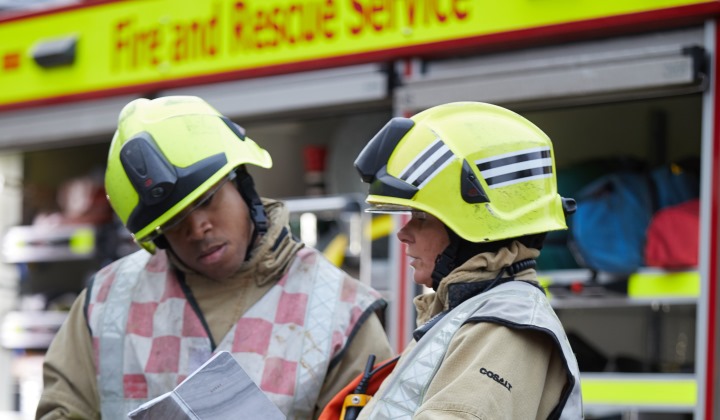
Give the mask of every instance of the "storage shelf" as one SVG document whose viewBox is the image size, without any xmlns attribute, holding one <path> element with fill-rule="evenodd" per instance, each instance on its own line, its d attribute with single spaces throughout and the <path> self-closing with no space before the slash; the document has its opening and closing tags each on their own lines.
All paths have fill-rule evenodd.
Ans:
<svg viewBox="0 0 720 420">
<path fill-rule="evenodd" d="M 615 276 L 605 273 L 595 273 L 584 269 L 548 271 L 539 273 L 540 282 L 547 288 L 551 305 L 556 309 L 613 309 L 629 307 L 644 307 L 660 309 L 665 306 L 695 306 L 698 302 L 700 278 L 698 271 L 669 271 L 644 268 L 628 276 Z M 697 397 L 697 384 L 695 374 L 689 373 L 678 374 L 660 373 L 581 373 L 581 386 L 585 414 L 601 416 L 622 413 L 694 413 Z"/>
<path fill-rule="evenodd" d="M 40 226 L 31 225 L 27 226 L 16 226 L 9 228 L 2 238 L 1 256 L 4 263 L 20 263 L 53 262 L 88 260 L 99 257 L 107 257 L 111 251 L 113 258 L 123 256 L 140 249 L 132 240 L 130 233 L 125 228 L 118 226 L 104 225 L 78 224 L 76 225 Z"/>
<path fill-rule="evenodd" d="M 68 316 L 68 311 L 9 311 L 0 320 L 0 346 L 7 349 L 19 349 L 46 350 L 49 346 L 58 330 Z"/>
<path fill-rule="evenodd" d="M 6 263 L 17 263 L 77 260 L 93 258 L 96 253 L 96 228 L 92 225 L 65 225 L 63 226 L 16 226 L 9 229 L 3 239 L 2 253 L 3 259 Z"/>
<path fill-rule="evenodd" d="M 669 271 L 651 268 L 643 268 L 629 275 L 620 276 L 603 273 L 594 273 L 590 270 L 584 269 L 559 270 L 539 272 L 538 276 L 541 283 L 548 291 L 552 306 L 556 308 L 586 308 L 671 305 L 695 305 L 700 292 L 700 275 L 696 270 L 676 271 Z M 625 293 L 619 290 L 618 284 L 624 285 Z"/>
<path fill-rule="evenodd" d="M 590 297 L 568 296 L 559 297 L 551 296 L 550 301 L 553 308 L 560 309 L 606 308 L 631 307 L 658 307 L 664 305 L 694 305 L 698 302 L 696 298 L 677 297 L 649 298 L 609 297 Z"/>
<path fill-rule="evenodd" d="M 540 270 L 537 275 L 542 279 L 546 279 L 554 285 L 569 285 L 575 283 L 589 283 L 594 277 L 597 284 L 606 284 L 610 282 L 627 278 L 627 275 L 619 275 L 603 272 L 593 272 L 592 270 L 583 268 L 578 268 L 576 269 Z"/>
</svg>

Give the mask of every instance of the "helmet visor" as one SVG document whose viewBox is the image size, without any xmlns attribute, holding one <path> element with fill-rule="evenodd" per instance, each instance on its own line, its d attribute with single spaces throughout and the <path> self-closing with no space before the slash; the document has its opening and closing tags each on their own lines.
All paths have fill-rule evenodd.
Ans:
<svg viewBox="0 0 720 420">
<path fill-rule="evenodd" d="M 156 226 L 150 234 L 138 241 L 144 243 L 151 242 L 176 228 L 194 211 L 210 203 L 215 194 L 228 182 L 236 178 L 236 171 L 231 171 L 227 176 L 222 179 L 197 199 L 174 216 L 167 222 L 160 226 Z"/>
<path fill-rule="evenodd" d="M 408 206 L 394 204 L 380 203 L 370 203 L 370 205 L 365 211 L 369 213 L 391 213 L 389 214 L 398 213 L 410 213 L 416 211 L 416 209 Z"/>
</svg>

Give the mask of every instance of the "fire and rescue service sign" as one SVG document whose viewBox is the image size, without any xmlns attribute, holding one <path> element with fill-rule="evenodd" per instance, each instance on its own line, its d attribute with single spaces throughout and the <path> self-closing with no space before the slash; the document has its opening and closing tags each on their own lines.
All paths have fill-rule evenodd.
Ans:
<svg viewBox="0 0 720 420">
<path fill-rule="evenodd" d="M 124 92 L 137 91 L 264 74 L 273 69 L 278 73 L 291 70 L 300 63 L 359 62 L 364 55 L 387 59 L 400 56 L 403 49 L 523 29 L 713 2 L 706 0 L 616 0 L 592 1 L 534 0 L 294 0 L 147 0 L 108 2 L 0 22 L 0 109 L 19 104 L 100 92 Z"/>
</svg>

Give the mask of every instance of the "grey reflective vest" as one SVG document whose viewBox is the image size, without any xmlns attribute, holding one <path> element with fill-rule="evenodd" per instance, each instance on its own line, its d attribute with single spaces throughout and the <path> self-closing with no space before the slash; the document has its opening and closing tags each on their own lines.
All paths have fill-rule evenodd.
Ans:
<svg viewBox="0 0 720 420">
<path fill-rule="evenodd" d="M 423 402 L 424 396 L 443 360 L 452 338 L 462 325 L 469 322 L 488 322 L 499 323 L 510 328 L 532 328 L 550 334 L 561 350 L 571 386 L 566 388 L 557 408 L 552 414 L 551 418 L 578 420 L 583 418 L 583 412 L 578 365 L 562 326 L 543 293 L 537 288 L 523 281 L 511 281 L 468 299 L 451 311 L 433 326 L 403 358 L 395 369 L 382 393 L 374 396 L 375 404 L 368 418 L 373 419 L 410 419 Z"/>
</svg>

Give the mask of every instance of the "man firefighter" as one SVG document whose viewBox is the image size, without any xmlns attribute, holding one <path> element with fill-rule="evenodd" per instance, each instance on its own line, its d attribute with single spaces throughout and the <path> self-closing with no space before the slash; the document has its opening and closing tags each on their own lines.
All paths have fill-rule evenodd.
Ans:
<svg viewBox="0 0 720 420">
<path fill-rule="evenodd" d="M 269 168 L 272 164 L 270 155 L 245 134 L 244 130 L 198 97 L 181 96 L 134 100 L 123 108 L 109 151 L 105 181 L 107 196 L 114 210 L 142 249 L 103 268 L 76 301 L 48 351 L 44 366 L 44 389 L 37 413 L 38 418 L 126 419 L 127 413 L 146 401 L 171 390 L 218 351 L 229 351 L 252 379 L 290 419 L 314 419 L 329 399 L 364 367 L 368 354 L 391 356 L 391 349 L 375 311 L 385 306 L 378 293 L 332 265 L 319 252 L 295 240 L 289 231 L 288 212 L 281 202 L 259 198 L 246 165 Z"/>
</svg>

